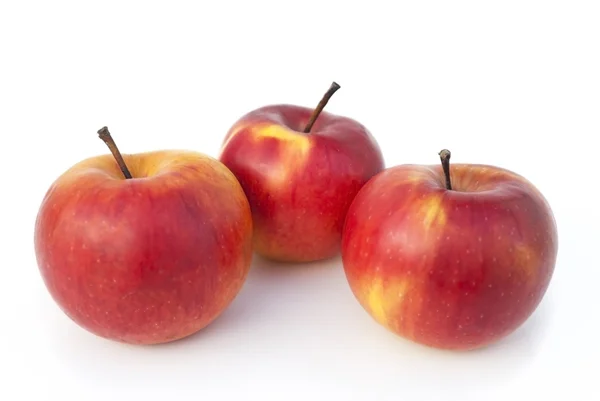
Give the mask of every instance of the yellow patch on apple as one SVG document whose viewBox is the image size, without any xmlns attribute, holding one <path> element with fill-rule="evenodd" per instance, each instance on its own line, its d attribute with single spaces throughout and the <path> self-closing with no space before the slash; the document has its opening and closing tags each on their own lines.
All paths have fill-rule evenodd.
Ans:
<svg viewBox="0 0 600 401">
<path fill-rule="evenodd" d="M 279 125 L 269 124 L 258 130 L 254 131 L 254 136 L 255 140 L 261 140 L 267 138 L 273 138 L 283 142 L 290 142 L 296 145 L 294 153 L 297 153 L 301 155 L 306 155 L 311 148 L 311 144 L 308 135 L 296 132 Z"/>
<path fill-rule="evenodd" d="M 397 309 L 404 301 L 409 287 L 409 283 L 407 279 L 400 279 L 386 282 L 385 285 L 381 278 L 374 278 L 368 287 L 365 301 L 375 320 L 384 326 L 389 328 L 390 320 L 389 314 L 390 310 Z"/>
<path fill-rule="evenodd" d="M 268 124 L 258 129 L 253 129 L 252 134 L 255 141 L 261 141 L 269 139 L 274 139 L 281 143 L 278 147 L 278 157 L 285 162 L 280 165 L 287 167 L 271 171 L 268 177 L 270 188 L 278 188 L 285 184 L 290 179 L 290 175 L 302 169 L 306 163 L 312 144 L 308 136 L 285 128 L 281 126 Z"/>
<path fill-rule="evenodd" d="M 423 226 L 427 231 L 435 225 L 440 226 L 446 225 L 447 220 L 447 216 L 446 212 L 442 207 L 443 199 L 438 196 L 432 196 L 424 201 L 420 208 L 420 212 L 423 217 Z"/>
</svg>

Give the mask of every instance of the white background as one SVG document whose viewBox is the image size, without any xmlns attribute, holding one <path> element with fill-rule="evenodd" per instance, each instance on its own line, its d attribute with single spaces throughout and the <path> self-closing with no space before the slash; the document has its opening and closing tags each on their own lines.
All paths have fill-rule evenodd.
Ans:
<svg viewBox="0 0 600 401">
<path fill-rule="evenodd" d="M 563 400 L 599 400 L 597 377 L 600 358 L 598 301 L 600 226 L 598 139 L 600 124 L 600 8 L 596 1 L 449 1 L 379 2 L 221 0 L 212 2 L 126 2 L 4 1 L 0 6 L 0 125 L 1 129 L 0 244 L 0 400 L 74 400 L 402 400 L 530 400 L 556 396 Z M 363 122 L 378 139 L 388 166 L 403 163 L 437 163 L 440 148 L 451 148 L 454 162 L 493 163 L 524 175 L 540 188 L 553 206 L 559 229 L 560 248 L 556 272 L 546 297 L 534 315 L 514 334 L 491 348 L 469 353 L 442 352 L 408 343 L 376 325 L 358 305 L 346 284 L 339 259 L 302 267 L 279 266 L 256 259 L 246 286 L 223 316 L 199 335 L 161 347 L 132 347 L 100 339 L 78 328 L 59 311 L 42 284 L 33 254 L 33 224 L 42 196 L 53 180 L 69 166 L 86 157 L 108 152 L 95 131 L 107 124 L 124 153 L 167 148 L 192 148 L 216 157 L 223 135 L 241 114 L 265 104 L 285 102 L 314 107 L 333 79 L 342 85 L 326 109 Z"/>
</svg>

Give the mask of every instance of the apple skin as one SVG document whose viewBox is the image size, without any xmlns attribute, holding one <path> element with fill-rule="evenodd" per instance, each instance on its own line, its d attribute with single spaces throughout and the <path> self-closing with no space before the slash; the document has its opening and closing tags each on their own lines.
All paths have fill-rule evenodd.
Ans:
<svg viewBox="0 0 600 401">
<path fill-rule="evenodd" d="M 349 205 L 360 188 L 372 177 L 384 168 L 383 156 L 375 139 L 367 129 L 355 120 L 325 112 L 320 114 L 310 133 L 306 134 L 302 132 L 314 110 L 304 107 L 286 104 L 266 106 L 255 110 L 245 115 L 236 122 L 226 135 L 219 158 L 236 176 L 244 189 L 251 206 L 254 225 L 254 248 L 257 253 L 269 259 L 287 262 L 310 262 L 329 258 L 339 253 L 343 225 Z"/>
<path fill-rule="evenodd" d="M 529 181 L 513 172 L 493 166 L 469 164 L 454 164 L 451 168 L 452 191 L 446 189 L 442 166 L 404 165 L 392 167 L 380 173 L 366 184 L 355 198 L 349 210 L 343 234 L 342 259 L 347 280 L 354 295 L 362 306 L 378 323 L 402 337 L 421 344 L 439 349 L 466 350 L 484 347 L 507 336 L 525 322 L 538 306 L 548 287 L 554 271 L 558 248 L 557 228 L 553 214 L 545 198 Z"/>
<path fill-rule="evenodd" d="M 125 180 L 112 155 L 93 157 L 82 161 L 65 172 L 51 185 L 40 206 L 35 226 L 35 251 L 40 272 L 47 289 L 60 308 L 77 324 L 100 337 L 132 344 L 155 344 L 177 340 L 199 331 L 217 318 L 238 294 L 248 274 L 252 255 L 252 225 L 250 207 L 241 187 L 231 172 L 215 159 L 195 152 L 168 150 L 123 156 L 134 178 Z"/>
</svg>

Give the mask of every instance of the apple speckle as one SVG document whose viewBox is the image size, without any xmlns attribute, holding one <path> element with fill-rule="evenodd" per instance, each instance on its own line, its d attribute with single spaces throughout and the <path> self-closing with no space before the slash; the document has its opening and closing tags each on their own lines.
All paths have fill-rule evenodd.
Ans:
<svg viewBox="0 0 600 401">
<path fill-rule="evenodd" d="M 470 254 L 471 253 L 470 249 L 467 249 L 466 252 L 466 254 Z"/>
<path fill-rule="evenodd" d="M 500 296 L 503 297 L 504 297 L 505 293 L 503 292 L 501 292 Z"/>
<path fill-rule="evenodd" d="M 480 319 L 483 319 L 484 318 L 484 314 L 480 314 Z"/>
</svg>

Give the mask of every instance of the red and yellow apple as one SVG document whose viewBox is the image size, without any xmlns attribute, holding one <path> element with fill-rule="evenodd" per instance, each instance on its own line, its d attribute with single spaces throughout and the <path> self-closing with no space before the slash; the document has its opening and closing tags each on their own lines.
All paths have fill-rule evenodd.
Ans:
<svg viewBox="0 0 600 401">
<path fill-rule="evenodd" d="M 219 316 L 238 294 L 248 274 L 252 255 L 252 225 L 250 207 L 241 187 L 232 173 L 217 160 L 196 152 L 167 150 L 121 156 L 105 127 L 99 133 L 118 157 L 119 164 L 108 154 L 83 160 L 64 172 L 51 186 L 41 204 L 35 226 L 35 250 L 40 271 L 47 289 L 60 308 L 77 324 L 98 336 L 122 342 L 137 344 L 157 344 L 180 339 L 201 330 Z"/>
<path fill-rule="evenodd" d="M 330 258 L 339 252 L 343 225 L 348 207 L 359 189 L 373 176 L 384 168 L 384 161 L 379 147 L 371 133 L 360 123 L 347 117 L 335 115 L 322 111 L 329 98 L 340 87 L 335 82 L 315 110 L 299 106 L 282 104 L 262 107 L 242 116 L 232 127 L 226 135 L 219 158 L 235 175 L 243 187 L 251 207 L 254 225 L 254 248 L 257 253 L 267 258 L 287 262 L 307 262 Z"/>
<path fill-rule="evenodd" d="M 482 347 L 504 338 L 525 322 L 538 306 L 548 288 L 555 266 L 558 246 L 557 229 L 551 208 L 545 198 L 533 184 L 518 174 L 499 167 L 475 164 L 449 164 L 450 153 L 446 149 L 440 153 L 442 166 L 401 165 L 388 168 L 369 181 L 356 196 L 348 212 L 343 234 L 342 261 L 350 288 L 360 304 L 378 323 L 400 336 L 418 343 L 441 349 L 466 350 Z"/>
</svg>

